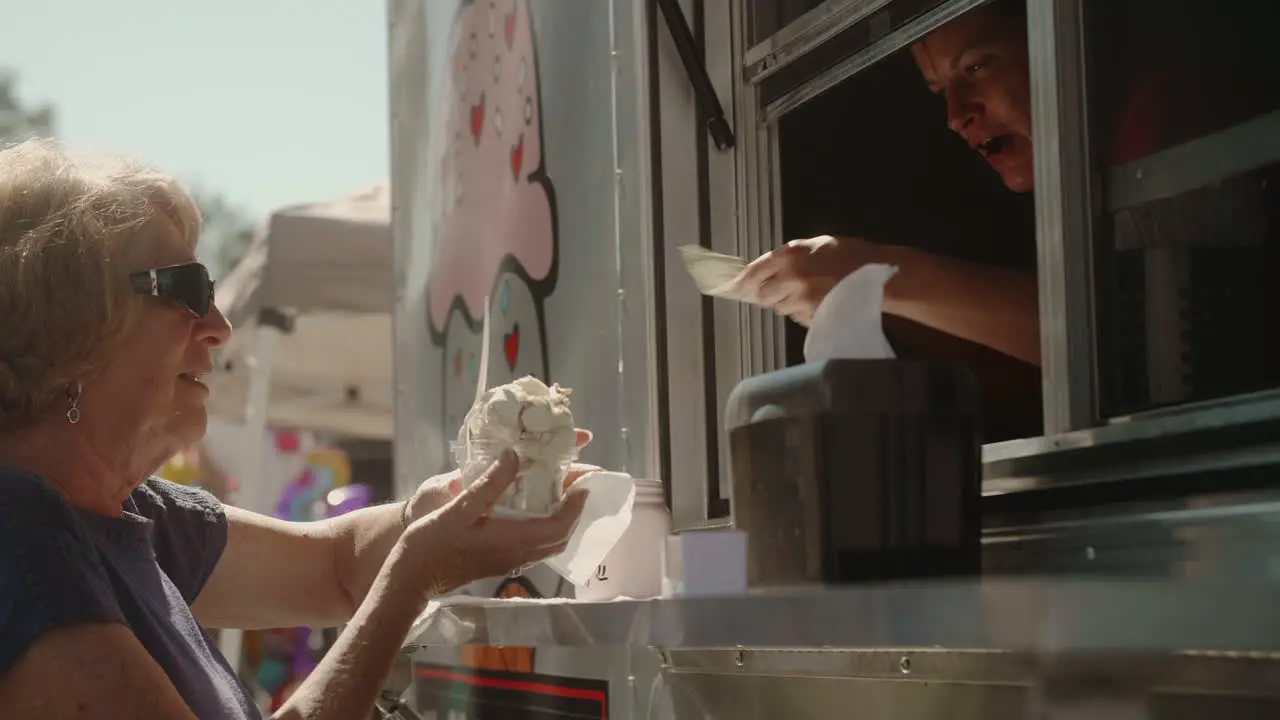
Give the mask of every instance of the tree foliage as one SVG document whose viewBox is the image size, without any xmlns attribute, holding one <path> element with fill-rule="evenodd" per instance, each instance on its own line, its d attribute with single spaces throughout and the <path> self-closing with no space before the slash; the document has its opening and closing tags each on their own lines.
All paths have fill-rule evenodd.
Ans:
<svg viewBox="0 0 1280 720">
<path fill-rule="evenodd" d="M 247 213 L 227 200 L 223 194 L 206 189 L 197 189 L 191 193 L 204 219 L 204 226 L 200 246 L 201 260 L 207 264 L 215 277 L 225 276 L 245 254 L 255 233 L 255 220 Z M 55 123 L 56 109 L 48 104 L 35 106 L 22 102 L 16 90 L 18 73 L 0 66 L 0 145 L 22 141 L 33 136 L 52 137 L 56 135 Z"/>
<path fill-rule="evenodd" d="M 255 222 L 247 213 L 232 204 L 221 194 L 201 189 L 192 191 L 192 196 L 204 219 L 204 224 L 200 246 L 202 258 L 216 277 L 221 277 L 230 272 L 245 254 L 255 234 Z"/>
<path fill-rule="evenodd" d="M 55 121 L 55 109 L 49 104 L 32 107 L 21 101 L 16 91 L 17 83 L 17 74 L 11 70 L 0 67 L 0 145 L 22 141 L 33 136 L 48 137 L 54 135 Z"/>
</svg>

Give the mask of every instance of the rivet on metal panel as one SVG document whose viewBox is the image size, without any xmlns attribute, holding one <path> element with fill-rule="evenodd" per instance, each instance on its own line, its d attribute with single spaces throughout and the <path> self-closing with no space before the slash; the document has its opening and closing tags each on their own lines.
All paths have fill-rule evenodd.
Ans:
<svg viewBox="0 0 1280 720">
<path fill-rule="evenodd" d="M 911 662 L 910 657 L 903 655 L 898 662 L 899 671 L 903 674 L 909 674 L 911 671 Z"/>
<path fill-rule="evenodd" d="M 1095 560 L 1097 554 L 1095 548 L 1092 546 L 1086 546 L 1085 551 L 1085 556 L 1086 560 L 1091 561 Z"/>
<path fill-rule="evenodd" d="M 744 668 L 746 664 L 746 651 L 740 648 L 735 651 L 734 659 L 735 666 L 739 668 Z"/>
<path fill-rule="evenodd" d="M 1142 180 L 1144 176 L 1143 170 L 1140 167 L 1135 170 L 1135 174 L 1134 176 L 1136 180 Z"/>
</svg>

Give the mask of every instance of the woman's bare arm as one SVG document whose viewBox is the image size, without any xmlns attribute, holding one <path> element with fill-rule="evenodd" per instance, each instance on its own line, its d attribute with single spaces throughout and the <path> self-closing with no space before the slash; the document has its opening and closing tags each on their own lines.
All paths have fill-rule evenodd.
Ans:
<svg viewBox="0 0 1280 720">
<path fill-rule="evenodd" d="M 69 626 L 49 631 L 32 644 L 15 664 L 0 676 L 0 706 L 5 717 L 57 720 L 112 720 L 116 718 L 153 718 L 157 720 L 197 720 L 164 672 L 128 627 L 121 624 L 102 623 Z"/>
<path fill-rule="evenodd" d="M 396 547 L 387 558 L 385 567 L 376 577 L 366 599 L 322 661 L 273 717 L 280 720 L 323 720 L 367 717 L 417 614 L 426 600 L 416 580 L 403 581 L 398 578 L 411 578 L 413 568 L 403 569 L 398 565 L 408 562 L 400 547 Z M 409 563 L 421 567 L 421 562 Z"/>
<path fill-rule="evenodd" d="M 884 311 L 991 348 L 1038 366 L 1040 359 L 1039 304 L 1036 280 L 1032 273 L 966 262 L 905 247 L 883 245 L 854 237 L 821 236 L 791 242 L 751 262 L 739 282 L 743 292 L 756 295 L 762 305 L 807 326 L 821 302 L 835 285 L 867 263 L 884 263 L 897 266 L 899 274 L 887 283 Z"/>
<path fill-rule="evenodd" d="M 252 629 L 305 626 L 312 627 L 334 627 L 346 622 L 366 598 L 385 561 L 408 522 L 425 516 L 449 502 L 462 488 L 455 475 L 423 484 L 406 505 L 397 503 L 358 510 L 339 517 L 317 522 L 288 522 L 227 506 L 228 541 L 216 568 L 192 606 L 193 615 L 206 627 Z M 568 474 L 567 483 L 598 467 L 575 464 Z M 578 445 L 583 448 L 591 439 L 590 431 L 578 430 Z"/>
<path fill-rule="evenodd" d="M 961 261 L 903 247 L 884 248 L 885 262 L 897 265 L 900 271 L 887 285 L 884 311 L 991 348 L 1032 364 L 1040 365 L 1039 301 L 1036 279 L 1031 273 Z"/>
<path fill-rule="evenodd" d="M 222 557 L 192 607 L 193 614 L 206 627 L 253 629 L 302 626 L 331 627 L 345 623 L 364 599 L 389 552 L 403 530 L 403 503 L 363 509 L 337 518 L 316 522 L 288 522 L 227 506 L 228 538 Z"/>
<path fill-rule="evenodd" d="M 289 720 L 343 720 L 367 717 L 415 618 L 435 591 L 448 590 L 482 577 L 500 576 L 513 568 L 553 555 L 564 548 L 587 499 L 584 493 L 571 494 L 550 519 L 515 520 L 487 517 L 492 504 L 515 479 L 517 460 L 510 452 L 487 475 L 440 511 L 412 524 L 396 542 L 373 581 L 365 599 L 333 647 L 274 717 Z"/>
</svg>

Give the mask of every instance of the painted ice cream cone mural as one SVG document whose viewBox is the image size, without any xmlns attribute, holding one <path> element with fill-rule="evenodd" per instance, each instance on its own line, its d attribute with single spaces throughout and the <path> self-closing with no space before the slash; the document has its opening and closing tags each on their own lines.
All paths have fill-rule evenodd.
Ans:
<svg viewBox="0 0 1280 720">
<path fill-rule="evenodd" d="M 451 101 L 440 185 L 443 201 L 436 225 L 436 239 L 428 282 L 428 312 L 432 338 L 444 351 L 443 385 L 445 436 L 453 436 L 472 401 L 479 372 L 483 303 L 489 297 L 491 320 L 489 387 L 530 374 L 549 381 L 543 303 L 555 286 L 557 260 L 555 193 L 544 166 L 539 87 L 532 25 L 527 0 L 474 0 L 462 3 L 454 29 L 448 96 Z"/>
</svg>

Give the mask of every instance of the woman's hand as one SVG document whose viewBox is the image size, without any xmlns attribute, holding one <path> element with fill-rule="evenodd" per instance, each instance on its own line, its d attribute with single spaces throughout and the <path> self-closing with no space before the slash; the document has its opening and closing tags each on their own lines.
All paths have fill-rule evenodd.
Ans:
<svg viewBox="0 0 1280 720">
<path fill-rule="evenodd" d="M 847 276 L 866 264 L 876 262 L 881 247 L 860 238 L 837 238 L 830 235 L 792 241 L 783 247 L 762 256 L 749 264 L 740 282 L 743 289 L 754 292 L 762 305 L 803 325 L 809 324 L 818 306 L 834 286 Z"/>
<path fill-rule="evenodd" d="M 409 502 L 405 512 L 406 525 L 426 516 L 443 507 L 461 493 L 463 489 L 460 471 L 455 470 L 449 473 L 434 477 L 420 485 Z M 595 466 L 575 464 L 570 467 L 565 483 L 566 488 L 584 474 L 601 469 Z M 592 441 L 592 432 L 578 428 L 576 442 L 580 450 Z"/>
<path fill-rule="evenodd" d="M 422 588 L 430 595 L 442 594 L 479 579 L 505 575 L 563 551 L 585 505 L 587 492 L 570 491 L 557 511 L 548 518 L 520 519 L 493 517 L 490 513 L 492 506 L 516 479 L 518 460 L 513 452 L 507 451 L 484 475 L 441 508 L 414 522 L 406 530 L 398 543 L 399 566 L 407 567 L 423 584 Z"/>
</svg>

